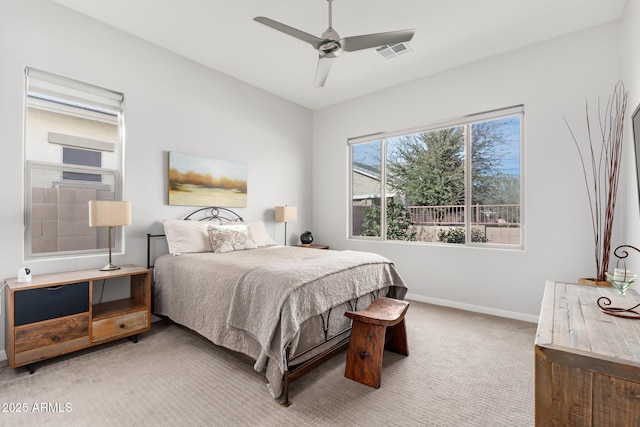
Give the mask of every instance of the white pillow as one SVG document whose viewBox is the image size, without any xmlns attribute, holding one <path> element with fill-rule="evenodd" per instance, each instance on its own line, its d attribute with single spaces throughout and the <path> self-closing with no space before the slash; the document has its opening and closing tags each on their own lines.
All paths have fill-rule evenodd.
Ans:
<svg viewBox="0 0 640 427">
<path fill-rule="evenodd" d="M 163 224 L 169 250 L 172 255 L 179 255 L 184 253 L 207 252 L 211 252 L 212 248 L 207 231 L 207 224 L 199 221 L 181 220 L 165 220 Z"/>
<path fill-rule="evenodd" d="M 246 222 L 248 226 L 252 236 L 253 240 L 258 247 L 264 246 L 273 245 L 277 244 L 277 242 L 271 238 L 267 231 L 263 222 L 258 220 Z"/>
<path fill-rule="evenodd" d="M 208 225 L 207 229 L 210 241 L 210 245 L 215 253 L 222 253 L 242 250 L 257 249 L 257 245 L 252 238 L 250 229 L 245 225 L 230 225 L 222 226 Z"/>
<path fill-rule="evenodd" d="M 213 251 L 207 227 L 212 226 L 220 227 L 239 230 L 248 228 L 251 232 L 252 239 L 258 247 L 277 244 L 269 235 L 262 221 L 251 221 L 246 224 L 241 224 L 228 222 L 223 225 L 218 225 L 205 221 L 197 221 L 170 219 L 163 222 L 164 228 L 169 250 L 172 255 L 178 255 L 186 253 L 209 252 Z"/>
</svg>

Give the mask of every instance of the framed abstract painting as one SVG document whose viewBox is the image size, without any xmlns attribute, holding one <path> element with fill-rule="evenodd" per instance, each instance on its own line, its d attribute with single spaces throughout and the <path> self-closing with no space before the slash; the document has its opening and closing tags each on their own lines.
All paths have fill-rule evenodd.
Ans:
<svg viewBox="0 0 640 427">
<path fill-rule="evenodd" d="M 247 207 L 247 168 L 246 164 L 176 152 L 169 152 L 168 194 L 169 205 L 196 206 L 243 207 Z"/>
</svg>

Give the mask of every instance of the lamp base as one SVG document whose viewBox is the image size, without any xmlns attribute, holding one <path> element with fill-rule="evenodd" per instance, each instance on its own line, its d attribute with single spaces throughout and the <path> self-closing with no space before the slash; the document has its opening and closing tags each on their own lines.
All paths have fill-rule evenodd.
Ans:
<svg viewBox="0 0 640 427">
<path fill-rule="evenodd" d="M 108 271 L 119 270 L 121 267 L 113 265 L 114 264 L 110 263 L 105 266 L 101 268 L 100 267 L 100 271 Z"/>
</svg>

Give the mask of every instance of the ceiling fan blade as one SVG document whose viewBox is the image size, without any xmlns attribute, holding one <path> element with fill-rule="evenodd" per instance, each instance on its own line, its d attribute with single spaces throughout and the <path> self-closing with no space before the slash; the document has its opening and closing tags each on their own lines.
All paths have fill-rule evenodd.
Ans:
<svg viewBox="0 0 640 427">
<path fill-rule="evenodd" d="M 415 30 L 401 30 L 399 31 L 395 31 L 356 36 L 346 37 L 340 40 L 343 51 L 349 52 L 382 46 L 387 45 L 393 45 L 411 40 L 414 34 Z"/>
<path fill-rule="evenodd" d="M 336 57 L 326 57 L 320 56 L 318 62 L 315 80 L 315 87 L 323 87 L 328 76 L 330 70 Z"/>
<path fill-rule="evenodd" d="M 265 25 L 310 44 L 317 50 L 324 41 L 324 40 L 320 38 L 307 33 L 265 17 L 260 16 L 254 18 L 254 22 L 255 21 Z"/>
</svg>

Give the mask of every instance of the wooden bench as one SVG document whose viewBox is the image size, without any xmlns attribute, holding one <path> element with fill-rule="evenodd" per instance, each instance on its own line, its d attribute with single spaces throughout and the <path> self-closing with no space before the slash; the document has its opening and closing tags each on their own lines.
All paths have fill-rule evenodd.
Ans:
<svg viewBox="0 0 640 427">
<path fill-rule="evenodd" d="M 374 300 L 366 309 L 359 311 L 347 311 L 345 315 L 353 320 L 347 355 L 345 371 L 345 377 L 375 388 L 380 388 L 382 372 L 382 359 L 384 349 L 408 356 L 407 338 L 404 318 L 409 306 L 407 301 L 381 297 Z"/>
</svg>

